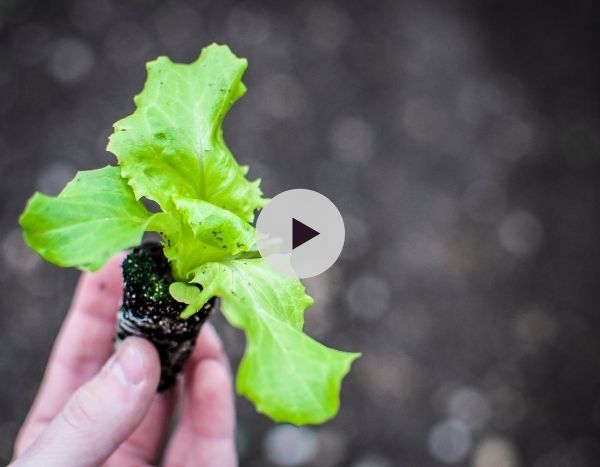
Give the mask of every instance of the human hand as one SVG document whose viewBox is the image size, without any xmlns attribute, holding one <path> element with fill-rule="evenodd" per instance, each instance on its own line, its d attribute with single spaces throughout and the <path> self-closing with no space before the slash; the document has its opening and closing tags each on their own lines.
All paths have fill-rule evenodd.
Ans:
<svg viewBox="0 0 600 467">
<path fill-rule="evenodd" d="M 96 274 L 84 273 L 79 282 L 71 307 L 56 341 L 37 397 L 17 438 L 12 467 L 44 466 L 77 467 L 105 465 L 117 466 L 150 465 L 156 462 L 177 397 L 176 390 L 166 394 L 155 393 L 161 371 L 157 352 L 149 342 L 137 337 L 126 338 L 112 357 L 117 311 L 123 287 L 120 268 L 123 257 L 118 256 Z M 238 465 L 234 442 L 235 420 L 231 373 L 220 339 L 210 324 L 206 323 L 203 327 L 194 351 L 184 370 L 184 386 L 181 392 L 182 407 L 180 420 L 167 446 L 164 466 L 228 467 Z"/>
</svg>

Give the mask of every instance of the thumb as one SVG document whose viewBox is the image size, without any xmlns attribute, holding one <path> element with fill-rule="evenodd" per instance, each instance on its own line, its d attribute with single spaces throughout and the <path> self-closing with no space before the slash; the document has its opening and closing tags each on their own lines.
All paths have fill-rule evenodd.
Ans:
<svg viewBox="0 0 600 467">
<path fill-rule="evenodd" d="M 149 342 L 137 337 L 130 337 L 121 343 L 117 351 L 94 378 L 78 389 L 42 435 L 35 442 L 12 466 L 43 465 L 49 467 L 58 466 L 79 467 L 99 465 L 107 459 L 123 441 L 128 438 L 143 419 L 154 397 L 160 376 L 160 365 L 156 350 Z"/>
</svg>

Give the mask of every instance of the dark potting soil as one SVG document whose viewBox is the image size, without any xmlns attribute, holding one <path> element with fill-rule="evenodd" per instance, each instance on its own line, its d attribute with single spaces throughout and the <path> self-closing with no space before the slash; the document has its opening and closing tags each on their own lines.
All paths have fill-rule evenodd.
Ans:
<svg viewBox="0 0 600 467">
<path fill-rule="evenodd" d="M 161 365 L 161 377 L 157 391 L 164 392 L 175 384 L 177 374 L 181 371 L 183 365 L 192 352 L 201 327 L 216 305 L 216 298 L 210 299 L 199 312 L 186 320 L 179 317 L 186 305 L 173 299 L 169 292 L 169 285 L 173 282 L 169 264 L 163 253 L 162 247 L 157 243 L 145 243 L 131 252 L 125 259 L 122 266 L 125 285 L 121 307 L 118 315 L 116 340 L 119 342 L 129 336 L 138 336 L 146 338 L 153 343 L 159 354 Z"/>
</svg>

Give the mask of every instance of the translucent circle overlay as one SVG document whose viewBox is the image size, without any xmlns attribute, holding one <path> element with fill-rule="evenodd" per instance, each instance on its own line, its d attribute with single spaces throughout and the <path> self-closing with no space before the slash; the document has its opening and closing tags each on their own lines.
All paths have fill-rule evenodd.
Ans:
<svg viewBox="0 0 600 467">
<path fill-rule="evenodd" d="M 327 197 L 315 191 L 306 189 L 293 189 L 278 194 L 264 207 L 258 217 L 256 225 L 256 241 L 257 247 L 265 261 L 277 271 L 288 276 L 307 278 L 321 274 L 333 265 L 341 253 L 344 244 L 345 234 L 344 222 L 338 209 Z M 307 231 L 312 232 L 309 239 L 303 242 Z"/>
</svg>

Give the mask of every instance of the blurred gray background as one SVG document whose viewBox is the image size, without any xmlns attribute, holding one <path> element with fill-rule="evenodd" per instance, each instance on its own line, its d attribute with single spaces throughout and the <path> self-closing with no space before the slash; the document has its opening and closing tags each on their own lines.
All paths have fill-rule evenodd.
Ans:
<svg viewBox="0 0 600 467">
<path fill-rule="evenodd" d="M 34 189 L 55 195 L 76 171 L 115 163 L 104 149 L 113 122 L 133 111 L 132 97 L 144 84 L 145 62 L 163 53 L 178 61 L 191 61 L 210 41 L 225 42 L 251 63 L 245 78 L 249 90 L 225 121 L 225 137 L 240 163 L 250 164 L 252 177 L 262 177 L 267 196 L 298 186 L 322 191 L 339 206 L 346 220 L 347 241 L 342 257 L 328 273 L 306 282 L 317 303 L 307 314 L 307 332 L 330 346 L 363 352 L 343 386 L 340 416 L 323 426 L 299 429 L 276 425 L 256 413 L 246 400 L 237 398 L 240 454 L 244 466 L 339 466 L 362 467 L 418 466 L 535 467 L 596 466 L 600 457 L 600 377 L 599 258 L 600 145 L 599 78 L 600 10 L 597 2 L 411 1 L 334 2 L 82 1 L 0 0 L 0 367 L 0 461 L 8 461 L 14 437 L 35 395 L 52 343 L 67 308 L 78 273 L 48 265 L 25 247 L 16 220 Z M 243 335 L 213 318 L 236 365 L 243 349 Z"/>
</svg>

